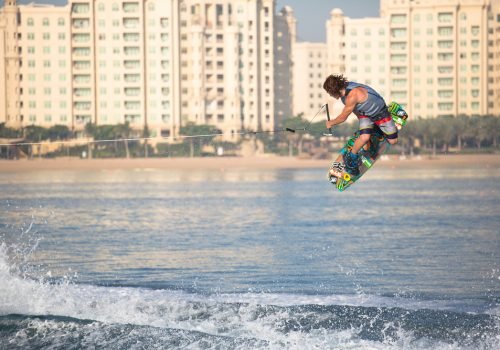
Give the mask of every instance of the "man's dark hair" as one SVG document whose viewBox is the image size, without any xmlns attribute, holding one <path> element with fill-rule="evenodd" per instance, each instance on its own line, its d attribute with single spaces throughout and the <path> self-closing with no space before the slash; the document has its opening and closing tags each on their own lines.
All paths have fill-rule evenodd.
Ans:
<svg viewBox="0 0 500 350">
<path fill-rule="evenodd" d="M 328 76 L 323 85 L 323 88 L 331 95 L 340 95 L 341 90 L 346 88 L 348 83 L 348 80 L 341 74 L 339 75 L 332 75 Z"/>
</svg>

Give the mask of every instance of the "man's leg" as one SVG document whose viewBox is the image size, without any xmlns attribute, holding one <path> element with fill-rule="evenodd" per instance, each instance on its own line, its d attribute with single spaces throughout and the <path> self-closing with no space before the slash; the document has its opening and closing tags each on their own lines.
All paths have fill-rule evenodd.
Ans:
<svg viewBox="0 0 500 350">
<path fill-rule="evenodd" d="M 396 126 L 394 122 L 391 117 L 391 119 L 384 121 L 381 123 L 376 123 L 381 130 L 384 134 L 387 141 L 392 145 L 396 144 L 398 140 L 398 131 Z"/>
<path fill-rule="evenodd" d="M 351 151 L 353 154 L 357 154 L 362 147 L 370 141 L 371 134 L 361 134 L 357 140 L 356 138 L 356 140 L 351 150 Z"/>
<path fill-rule="evenodd" d="M 359 119 L 359 128 L 360 136 L 355 142 L 353 146 L 351 151 L 353 154 L 357 154 L 361 148 L 369 142 L 372 132 L 373 132 L 374 124 L 368 117 L 364 116 L 360 116 Z"/>
<path fill-rule="evenodd" d="M 369 118 L 361 116 L 359 119 L 359 128 L 360 136 L 356 140 L 350 151 L 346 153 L 343 157 L 347 172 L 354 176 L 358 176 L 360 174 L 359 167 L 360 159 L 358 153 L 361 148 L 370 140 L 371 133 L 373 129 L 374 124 Z"/>
</svg>

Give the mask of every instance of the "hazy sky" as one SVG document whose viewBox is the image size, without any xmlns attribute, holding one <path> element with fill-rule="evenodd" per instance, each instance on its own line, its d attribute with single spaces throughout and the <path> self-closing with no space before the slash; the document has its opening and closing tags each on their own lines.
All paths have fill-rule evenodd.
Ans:
<svg viewBox="0 0 500 350">
<path fill-rule="evenodd" d="M 285 6 L 290 6 L 294 11 L 294 15 L 297 20 L 297 36 L 298 41 L 326 42 L 326 30 L 325 28 L 326 22 L 330 15 L 331 10 L 335 8 L 340 8 L 347 17 L 355 18 L 372 17 L 378 17 L 380 0 L 286 0 L 276 0 L 276 11 L 280 11 Z"/>
<path fill-rule="evenodd" d="M 298 41 L 326 42 L 325 25 L 326 21 L 329 17 L 330 11 L 334 8 L 341 8 L 346 16 L 353 18 L 374 17 L 378 17 L 379 13 L 379 0 L 285 0 L 276 0 L 276 11 L 287 5 L 293 8 L 297 22 Z M 68 0 L 18 0 L 18 4 L 25 4 L 33 2 L 38 3 L 45 3 L 61 5 L 66 4 Z"/>
</svg>

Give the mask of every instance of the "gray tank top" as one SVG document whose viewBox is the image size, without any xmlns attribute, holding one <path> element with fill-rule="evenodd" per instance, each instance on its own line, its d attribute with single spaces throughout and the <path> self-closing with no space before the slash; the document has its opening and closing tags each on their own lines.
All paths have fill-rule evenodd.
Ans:
<svg viewBox="0 0 500 350">
<path fill-rule="evenodd" d="M 383 118 L 388 114 L 384 112 L 387 111 L 386 103 L 382 97 L 372 88 L 366 85 L 353 82 L 348 82 L 345 95 L 341 100 L 345 106 L 345 99 L 352 89 L 359 87 L 362 87 L 366 89 L 368 93 L 368 97 L 365 102 L 356 104 L 354 111 L 356 114 L 366 116 L 375 121 Z"/>
</svg>

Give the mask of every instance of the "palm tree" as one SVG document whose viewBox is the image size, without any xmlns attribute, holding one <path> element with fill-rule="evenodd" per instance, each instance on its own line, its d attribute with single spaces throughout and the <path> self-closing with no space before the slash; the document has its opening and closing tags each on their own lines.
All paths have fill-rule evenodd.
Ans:
<svg viewBox="0 0 500 350">
<path fill-rule="evenodd" d="M 130 138 L 130 134 L 132 130 L 130 127 L 129 122 L 125 122 L 124 124 L 119 124 L 115 126 L 114 126 L 113 130 L 115 135 L 117 139 L 123 139 L 124 144 L 125 148 L 126 156 L 127 159 L 130 158 L 130 153 L 129 149 L 128 140 Z"/>
<path fill-rule="evenodd" d="M 488 130 L 488 126 L 486 117 L 482 116 L 476 116 L 471 119 L 472 123 L 472 127 L 470 128 L 471 134 L 475 141 L 477 149 L 481 149 L 482 143 L 483 141 L 487 139 L 490 133 L 490 130 Z"/>
<path fill-rule="evenodd" d="M 47 129 L 44 128 L 39 126 L 31 125 L 27 126 L 24 130 L 24 135 L 25 141 L 30 142 L 38 143 L 42 141 L 47 139 Z M 41 157 L 41 145 L 37 145 L 38 147 L 39 153 L 39 157 Z M 30 154 L 33 154 L 33 146 L 32 144 Z"/>
<path fill-rule="evenodd" d="M 197 125 L 191 122 L 189 122 L 184 126 L 180 128 L 180 136 L 199 136 L 210 135 L 212 136 L 200 137 L 200 149 L 205 144 L 209 144 L 214 138 L 216 136 L 211 134 L 218 134 L 222 132 L 211 125 Z M 190 144 L 190 157 L 194 157 L 194 138 L 189 138 Z"/>
<path fill-rule="evenodd" d="M 92 137 L 95 141 L 97 134 L 98 136 L 98 129 L 97 125 L 90 122 L 85 125 L 85 133 L 88 137 Z M 89 142 L 87 146 L 88 150 L 88 159 L 91 159 L 94 147 L 94 143 L 90 142 Z"/>
<path fill-rule="evenodd" d="M 470 118 L 466 115 L 460 115 L 455 118 L 454 123 L 455 132 L 457 139 L 457 147 L 459 151 L 461 151 L 463 144 L 463 139 L 467 133 L 470 127 Z"/>
<path fill-rule="evenodd" d="M 488 115 L 483 118 L 485 118 L 484 123 L 485 126 L 488 131 L 489 137 L 491 139 L 492 147 L 496 149 L 497 148 L 497 144 L 498 130 L 500 122 L 500 118 L 492 116 L 493 115 Z"/>
<path fill-rule="evenodd" d="M 448 152 L 450 144 L 455 137 L 454 126 L 454 121 L 453 117 L 441 117 L 436 120 L 436 127 L 439 133 L 438 136 L 444 144 L 444 152 Z"/>
<path fill-rule="evenodd" d="M 148 158 L 148 139 L 150 136 L 150 132 L 147 124 L 145 124 L 144 127 L 142 134 L 142 136 L 144 139 L 144 157 L 147 158 Z"/>
</svg>

